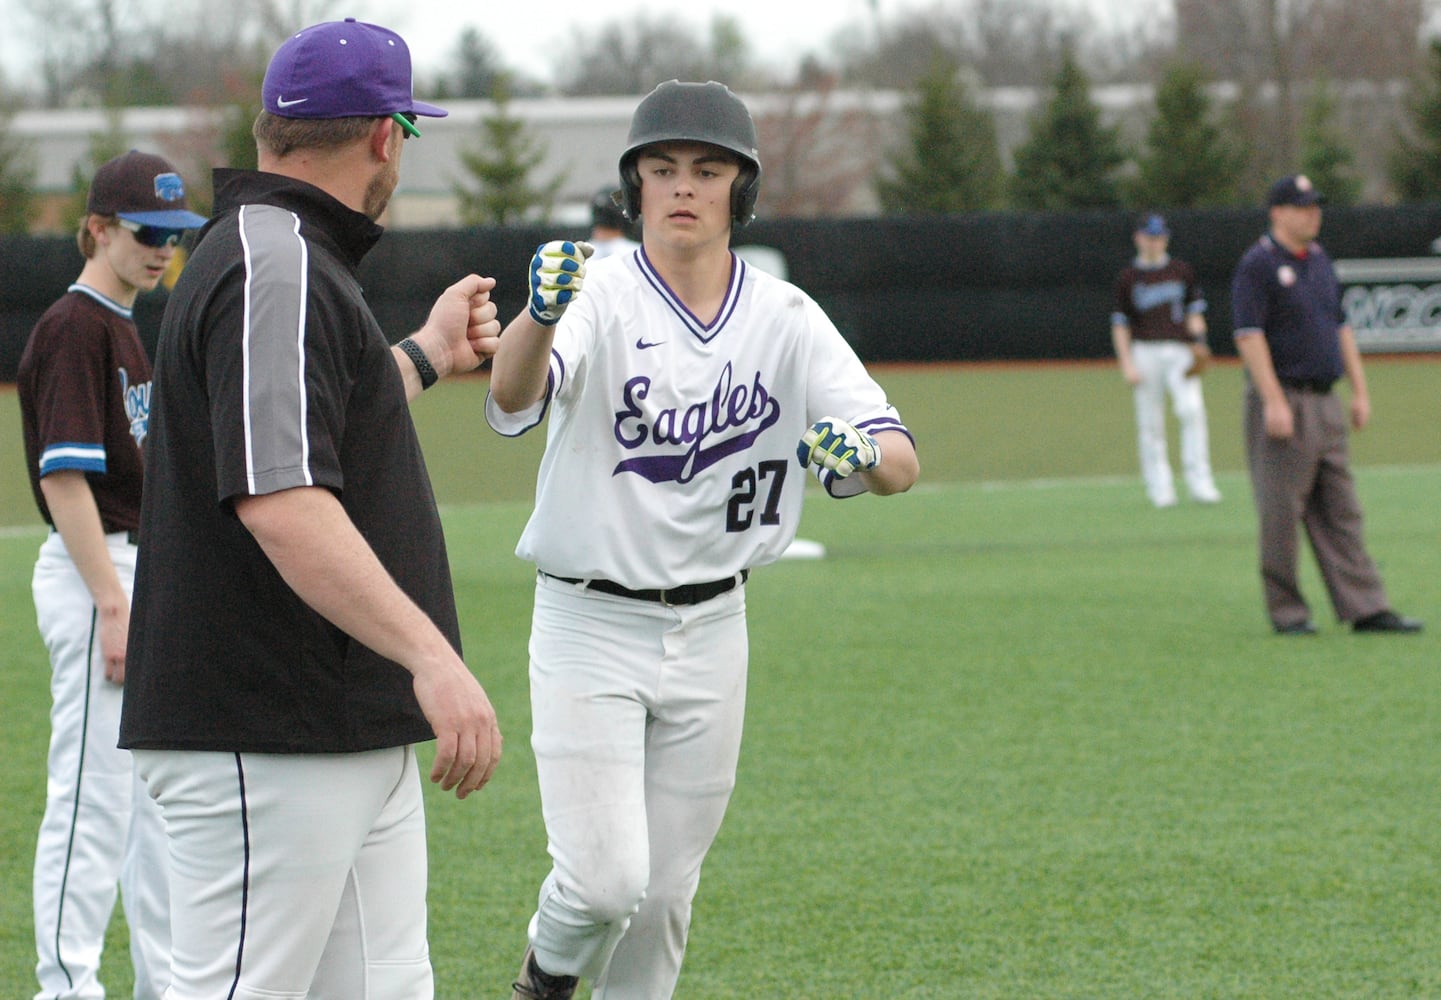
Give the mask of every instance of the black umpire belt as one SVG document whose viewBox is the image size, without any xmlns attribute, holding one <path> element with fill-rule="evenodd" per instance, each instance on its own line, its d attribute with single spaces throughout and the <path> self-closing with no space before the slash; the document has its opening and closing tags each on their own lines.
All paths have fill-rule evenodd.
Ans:
<svg viewBox="0 0 1441 1000">
<path fill-rule="evenodd" d="M 632 589 L 606 579 L 585 579 L 556 576 L 541 571 L 541 575 L 569 584 L 583 585 L 588 589 L 614 596 L 671 606 L 692 605 L 702 603 L 730 591 L 748 579 L 749 570 L 742 570 L 737 574 L 718 580 L 663 589 Z"/>
<path fill-rule="evenodd" d="M 1302 392 L 1325 395 L 1331 392 L 1335 380 L 1321 379 L 1311 379 L 1279 378 L 1278 380 L 1283 387 Z"/>
</svg>

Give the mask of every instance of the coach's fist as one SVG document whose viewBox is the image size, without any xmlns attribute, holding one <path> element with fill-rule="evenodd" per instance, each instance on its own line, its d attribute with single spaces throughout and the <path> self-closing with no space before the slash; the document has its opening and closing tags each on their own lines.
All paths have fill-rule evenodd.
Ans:
<svg viewBox="0 0 1441 1000">
<path fill-rule="evenodd" d="M 554 326 L 582 288 L 587 260 L 594 252 L 593 246 L 586 242 L 552 241 L 538 247 L 532 259 L 529 272 L 529 313 L 536 322 L 544 326 Z"/>
</svg>

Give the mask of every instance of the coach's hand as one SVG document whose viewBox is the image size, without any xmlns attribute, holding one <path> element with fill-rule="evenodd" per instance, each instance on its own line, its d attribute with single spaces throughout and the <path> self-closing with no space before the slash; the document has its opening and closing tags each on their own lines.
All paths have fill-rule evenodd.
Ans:
<svg viewBox="0 0 1441 1000">
<path fill-rule="evenodd" d="M 444 290 L 431 309 L 425 326 L 411 337 L 421 343 L 440 377 L 453 373 L 473 370 L 484 360 L 494 354 L 501 329 L 496 305 L 490 298 L 496 283 L 494 278 L 470 274 Z"/>
<path fill-rule="evenodd" d="M 436 753 L 429 779 L 446 791 L 455 790 L 457 798 L 462 799 L 488 782 L 501 757 L 503 743 L 493 707 L 483 689 L 458 656 L 453 662 L 415 674 L 414 690 L 420 706 L 436 735 Z"/>
<path fill-rule="evenodd" d="M 554 326 L 582 288 L 587 261 L 594 252 L 593 246 L 586 242 L 552 241 L 538 247 L 531 261 L 529 272 L 529 313 L 536 322 L 544 326 Z"/>
<path fill-rule="evenodd" d="M 803 467 L 813 466 L 833 471 L 839 478 L 845 478 L 859 470 L 873 470 L 881 460 L 880 445 L 874 438 L 837 417 L 824 417 L 811 426 L 801 437 L 797 450 L 798 460 Z"/>
</svg>

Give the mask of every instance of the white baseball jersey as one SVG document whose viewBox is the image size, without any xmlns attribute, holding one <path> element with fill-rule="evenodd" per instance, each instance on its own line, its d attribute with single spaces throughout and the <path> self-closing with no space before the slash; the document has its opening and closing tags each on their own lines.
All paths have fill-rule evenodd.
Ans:
<svg viewBox="0 0 1441 1000">
<path fill-rule="evenodd" d="M 535 509 L 517 545 L 517 554 L 553 576 L 609 579 L 631 588 L 667 588 L 718 579 L 777 559 L 795 535 L 802 508 L 804 476 L 795 452 L 802 433 L 822 416 L 838 416 L 867 431 L 906 430 L 884 393 L 816 302 L 794 286 L 733 257 L 730 288 L 716 317 L 703 319 L 691 314 L 639 251 L 589 263 L 583 290 L 556 327 L 547 393 L 537 405 L 508 415 L 487 399 L 487 420 L 500 433 L 513 437 L 536 426 L 549 414 L 547 446 L 539 468 Z M 826 472 L 820 480 L 834 497 L 864 492 L 859 476 L 841 480 Z"/>
</svg>

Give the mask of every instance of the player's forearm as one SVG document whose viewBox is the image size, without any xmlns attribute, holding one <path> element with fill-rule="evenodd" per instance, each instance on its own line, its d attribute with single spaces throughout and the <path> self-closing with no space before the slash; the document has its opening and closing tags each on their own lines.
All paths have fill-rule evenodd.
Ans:
<svg viewBox="0 0 1441 1000">
<path fill-rule="evenodd" d="M 416 674 L 457 656 L 437 627 L 394 581 L 332 493 L 320 487 L 303 487 L 236 500 L 236 513 L 288 585 L 312 609 L 359 642 Z"/>
<path fill-rule="evenodd" d="M 1121 324 L 1113 324 L 1111 330 L 1114 353 L 1122 368 L 1128 367 L 1131 363 L 1131 333 L 1129 327 Z"/>
<path fill-rule="evenodd" d="M 549 374 L 550 357 L 555 328 L 537 323 L 528 312 L 522 312 L 505 328 L 492 362 L 490 394 L 495 403 L 506 413 L 515 413 L 530 407 L 544 395 Z"/>
<path fill-rule="evenodd" d="M 870 493 L 877 495 L 890 495 L 907 491 L 917 481 L 919 474 L 919 461 L 911 439 L 905 434 L 898 431 L 883 431 L 874 435 L 881 451 L 881 460 L 875 469 L 862 471 L 858 473 Z"/>
<path fill-rule="evenodd" d="M 128 615 L 129 602 L 110 556 L 101 519 L 93 494 L 83 473 L 76 470 L 64 470 L 42 477 L 40 485 L 54 525 L 64 542 L 68 553 L 84 581 L 99 612 L 103 615 Z"/>
</svg>

